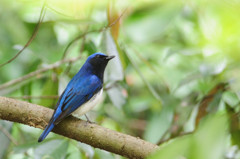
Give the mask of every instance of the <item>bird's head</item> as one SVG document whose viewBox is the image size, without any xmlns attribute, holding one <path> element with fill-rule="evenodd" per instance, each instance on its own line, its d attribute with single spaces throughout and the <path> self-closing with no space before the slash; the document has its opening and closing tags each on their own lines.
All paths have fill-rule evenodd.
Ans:
<svg viewBox="0 0 240 159">
<path fill-rule="evenodd" d="M 90 55 L 87 60 L 86 62 L 90 64 L 92 66 L 91 69 L 93 73 L 97 75 L 101 78 L 103 77 L 103 75 L 105 68 L 109 61 L 110 60 L 114 58 L 116 56 L 109 56 L 102 53 L 95 53 L 91 55 Z"/>
<path fill-rule="evenodd" d="M 110 60 L 116 56 L 108 56 L 102 53 L 95 53 L 91 55 L 90 55 L 87 60 L 87 61 L 93 65 L 97 65 L 99 67 L 100 65 L 104 65 L 105 63 L 105 66 L 108 62 Z"/>
</svg>

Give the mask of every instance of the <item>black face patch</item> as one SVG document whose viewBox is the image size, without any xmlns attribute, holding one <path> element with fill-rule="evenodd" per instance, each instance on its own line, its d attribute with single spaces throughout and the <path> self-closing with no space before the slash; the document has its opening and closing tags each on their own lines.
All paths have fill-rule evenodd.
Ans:
<svg viewBox="0 0 240 159">
<path fill-rule="evenodd" d="M 106 59 L 107 56 L 103 55 L 96 55 L 95 58 L 98 59 Z"/>
<path fill-rule="evenodd" d="M 107 56 L 101 55 L 96 55 L 96 56 L 89 61 L 89 63 L 92 65 L 93 69 L 92 67 L 93 72 L 91 73 L 94 73 L 96 75 L 103 81 L 103 76 L 105 68 L 109 60 L 106 59 Z"/>
<path fill-rule="evenodd" d="M 103 56 L 99 55 L 99 57 L 97 57 L 98 55 L 96 57 L 91 59 L 90 62 L 92 65 L 93 66 L 102 67 L 100 66 L 105 66 L 108 62 L 108 60 L 105 60 L 107 59 Z"/>
</svg>

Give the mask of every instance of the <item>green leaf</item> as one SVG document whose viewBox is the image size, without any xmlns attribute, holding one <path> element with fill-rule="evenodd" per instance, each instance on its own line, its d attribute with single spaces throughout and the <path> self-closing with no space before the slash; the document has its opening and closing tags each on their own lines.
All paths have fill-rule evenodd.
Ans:
<svg viewBox="0 0 240 159">
<path fill-rule="evenodd" d="M 71 141 L 69 144 L 68 149 L 67 156 L 66 154 L 66 159 L 82 159 L 82 154 L 78 147 L 76 143 L 78 142 L 74 141 Z"/>
<path fill-rule="evenodd" d="M 223 98 L 224 102 L 225 102 L 229 105 L 233 107 L 237 105 L 238 102 L 239 104 L 239 99 L 235 93 L 234 92 L 230 92 L 228 91 L 223 94 Z"/>
<path fill-rule="evenodd" d="M 15 153 L 22 153 L 27 151 L 31 148 L 35 148 L 35 147 L 39 146 L 39 143 L 35 141 L 33 142 L 26 143 L 19 145 L 15 146 L 13 149 Z"/>
<path fill-rule="evenodd" d="M 180 13 L 180 6 L 177 2 L 173 5 L 170 3 L 165 4 L 164 7 L 161 7 L 161 3 L 155 4 L 153 5 L 151 10 L 144 11 L 146 10 L 143 9 L 149 9 L 147 5 L 142 8 L 142 9 L 137 11 L 130 16 L 127 21 L 126 34 L 130 37 L 132 41 L 142 44 L 150 42 L 161 38 L 169 27 L 171 27 L 171 23 Z M 158 6 L 158 8 L 154 7 Z"/>
<path fill-rule="evenodd" d="M 240 114 L 239 112 L 235 112 L 234 108 L 230 107 L 232 106 L 226 105 L 226 109 L 229 117 L 230 129 L 232 144 L 237 145 L 238 145 L 238 148 L 240 148 L 240 120 L 239 116 Z"/>
<path fill-rule="evenodd" d="M 97 159 L 115 159 L 115 157 L 112 153 L 102 150 L 96 149 L 95 152 L 94 158 Z"/>
<path fill-rule="evenodd" d="M 107 68 L 106 67 L 106 72 L 104 78 L 105 80 L 110 82 L 108 86 L 114 85 L 113 84 L 117 81 L 122 81 L 124 78 L 123 68 L 117 46 L 111 35 L 108 31 L 105 31 L 103 34 L 101 46 L 102 50 L 103 53 L 107 53 L 109 55 L 113 55 L 116 57 L 110 61 Z M 123 88 L 118 84 L 114 84 L 118 87 L 113 87 L 107 90 L 107 92 L 113 104 L 119 108 L 123 105 L 124 105 L 126 101 L 125 97 L 126 98 L 123 94 Z"/>
<path fill-rule="evenodd" d="M 157 159 L 161 158 L 166 159 L 179 159 L 183 158 L 194 159 L 223 159 L 224 157 L 224 152 L 226 152 L 226 148 L 228 136 L 227 134 L 228 130 L 227 117 L 225 113 L 219 113 L 210 117 L 202 123 L 195 133 L 174 139 L 160 146 L 160 148 L 156 153 L 149 157 L 147 158 L 150 159 Z"/>
<path fill-rule="evenodd" d="M 26 95 L 31 96 L 32 92 L 32 82 L 31 81 L 27 84 L 22 86 L 21 89 L 22 96 Z M 27 99 L 29 100 L 27 101 L 31 103 L 33 101 L 31 99 Z"/>
<path fill-rule="evenodd" d="M 144 134 L 144 139 L 150 142 L 154 143 L 158 143 L 165 133 L 170 127 L 173 119 L 173 111 L 172 107 L 168 106 L 165 107 L 164 106 L 160 113 L 157 113 L 153 114 L 148 122 L 148 124 L 146 130 Z"/>
<path fill-rule="evenodd" d="M 101 46 L 101 51 L 109 55 L 114 55 L 115 57 L 109 63 L 107 69 L 106 67 L 106 72 L 104 77 L 106 80 L 107 81 L 119 81 L 123 80 L 124 76 L 123 69 L 120 59 L 119 54 L 117 47 L 117 46 L 111 35 L 108 31 L 104 31 L 103 34 Z"/>
<path fill-rule="evenodd" d="M 84 43 L 84 50 L 88 51 L 89 55 L 90 54 L 97 52 L 97 50 L 96 45 L 92 42 L 94 41 L 90 40 Z"/>
<path fill-rule="evenodd" d="M 84 143 L 78 142 L 78 147 L 85 152 L 86 156 L 90 157 L 88 158 L 93 158 L 93 157 L 95 153 L 94 148 L 89 145 L 88 145 Z"/>
<path fill-rule="evenodd" d="M 150 81 L 147 81 L 145 77 L 143 75 L 139 68 L 139 67 L 132 58 L 129 53 L 126 52 L 126 54 L 129 60 L 138 74 L 139 74 L 140 77 L 146 85 L 149 90 L 156 99 L 162 103 L 162 100 L 160 96 L 149 82 Z"/>
<path fill-rule="evenodd" d="M 45 96 L 50 95 L 50 96 L 54 95 L 58 95 L 58 80 L 55 74 L 56 73 L 53 73 L 53 77 L 48 78 L 47 80 L 44 84 L 42 91 L 42 96 Z M 53 99 L 42 99 L 40 103 L 38 104 L 49 107 L 54 105 L 56 101 Z"/>
<path fill-rule="evenodd" d="M 191 145 L 190 145 L 192 138 L 191 134 L 190 136 L 186 136 L 180 137 L 176 139 L 175 139 L 170 143 L 162 144 L 164 145 L 160 146 L 160 150 L 158 151 L 153 155 L 147 158 L 150 159 L 179 159 L 186 158 L 188 150 L 189 150 Z"/>
<path fill-rule="evenodd" d="M 108 95 L 110 98 L 112 102 L 116 107 L 121 108 L 126 102 L 126 94 L 125 96 L 123 92 L 127 92 L 126 91 L 120 84 L 115 84 L 114 87 L 113 87 L 109 86 L 110 88 L 111 87 L 111 88 L 107 90 Z M 108 87 L 108 85 L 107 84 L 106 88 Z"/>
<path fill-rule="evenodd" d="M 101 124 L 101 126 L 102 126 L 109 129 L 116 131 L 119 131 L 120 130 L 119 126 L 115 121 L 108 118 L 106 118 L 106 120 L 105 118 Z"/>
<path fill-rule="evenodd" d="M 40 159 L 48 157 L 48 158 L 57 159 L 64 159 L 67 153 L 68 145 L 69 145 L 69 141 L 65 140 L 49 140 L 51 141 L 41 143 L 38 147 L 36 147 L 34 151 L 35 151 L 34 156 L 35 154 L 35 159 Z"/>
<path fill-rule="evenodd" d="M 10 143 L 10 139 L 6 136 L 7 135 L 2 132 L 5 131 L 5 132 L 10 134 L 11 136 L 11 133 L 12 123 L 8 121 L 4 121 L 0 120 L 0 125 L 2 129 L 0 131 L 0 139 L 1 143 L 0 146 L 0 158 L 4 158 L 3 157 L 6 152 L 6 150 L 7 150 Z M 5 130 L 2 130 L 3 129 Z"/>
</svg>

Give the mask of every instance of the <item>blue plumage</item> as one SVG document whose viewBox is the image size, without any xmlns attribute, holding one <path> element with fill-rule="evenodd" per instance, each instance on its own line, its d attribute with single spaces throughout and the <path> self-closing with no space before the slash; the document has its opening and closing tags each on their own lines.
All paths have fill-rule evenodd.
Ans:
<svg viewBox="0 0 240 159">
<path fill-rule="evenodd" d="M 41 135 L 38 140 L 38 142 L 40 142 L 45 139 L 45 138 L 48 134 L 54 127 L 57 124 L 72 113 L 73 112 L 80 107 L 81 110 L 81 106 L 87 102 L 102 89 L 103 81 L 103 76 L 105 68 L 109 60 L 113 58 L 115 56 L 108 56 L 102 53 L 96 53 L 92 55 L 88 57 L 88 58 L 82 67 L 79 71 L 72 79 L 68 84 L 64 91 L 60 97 L 57 104 L 54 112 L 52 117 L 49 122 L 48 126 L 46 127 L 44 131 Z"/>
</svg>

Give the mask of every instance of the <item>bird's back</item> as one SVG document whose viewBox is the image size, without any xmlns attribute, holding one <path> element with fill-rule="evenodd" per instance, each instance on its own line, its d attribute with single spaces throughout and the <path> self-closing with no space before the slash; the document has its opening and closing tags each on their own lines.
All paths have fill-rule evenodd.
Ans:
<svg viewBox="0 0 240 159">
<path fill-rule="evenodd" d="M 102 83 L 100 79 L 97 76 L 88 74 L 84 76 L 76 76 L 71 80 L 63 93 L 60 98 L 54 115 L 58 118 L 55 122 L 57 123 L 61 121 L 64 118 L 69 115 L 79 107 L 80 107 L 85 103 L 89 101 L 92 97 L 102 89 Z"/>
</svg>

